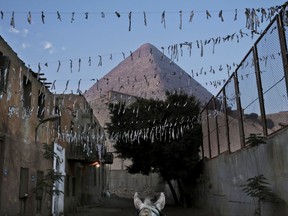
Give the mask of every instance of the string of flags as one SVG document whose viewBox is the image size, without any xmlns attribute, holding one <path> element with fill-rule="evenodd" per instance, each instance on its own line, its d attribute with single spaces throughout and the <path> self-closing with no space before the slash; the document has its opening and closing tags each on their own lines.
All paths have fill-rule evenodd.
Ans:
<svg viewBox="0 0 288 216">
<path fill-rule="evenodd" d="M 234 38 L 236 38 L 238 44 L 240 40 L 241 39 L 245 37 L 249 37 L 249 34 L 244 32 L 240 28 L 239 33 L 233 33 L 233 34 L 222 37 L 211 38 L 203 40 L 197 40 L 194 42 L 184 42 L 177 44 L 170 45 L 166 48 L 171 60 L 171 65 L 175 60 L 179 61 L 179 56 L 183 57 L 184 53 L 184 47 L 188 48 L 188 52 L 190 57 L 192 54 L 192 49 L 196 44 L 196 48 L 200 50 L 200 56 L 203 57 L 204 55 L 204 47 L 210 44 L 211 43 L 213 43 L 213 49 L 212 53 L 214 54 L 215 52 L 215 46 L 224 42 L 233 42 Z M 81 70 L 81 63 L 83 58 L 80 58 L 76 59 L 70 59 L 70 71 L 72 74 L 73 70 L 73 61 L 78 61 L 78 72 L 82 71 Z M 98 66 L 102 66 L 103 62 L 102 58 L 108 55 L 98 55 Z M 48 67 L 48 62 L 44 62 L 46 63 L 38 63 L 38 72 L 42 71 L 40 65 L 43 64 L 47 67 Z M 59 72 L 61 66 L 61 62 L 65 61 L 67 60 L 58 60 L 58 66 L 56 71 Z M 92 58 L 93 57 L 89 56 L 87 61 L 89 66 L 92 66 Z M 165 54 L 165 49 L 162 45 L 161 49 L 162 51 L 162 56 L 161 58 L 162 60 Z M 109 54 L 109 59 L 113 61 L 113 55 L 116 55 L 114 54 Z M 127 58 L 126 57 L 125 52 L 121 52 L 123 59 Z M 133 54 L 131 50 L 129 55 L 131 59 L 132 61 L 133 59 Z M 138 52 L 138 58 L 140 58 L 142 53 Z M 253 33 L 251 33 L 251 37 L 253 37 Z M 152 54 L 152 51 L 150 51 L 150 54 Z"/>
<path fill-rule="evenodd" d="M 200 120 L 199 116 L 194 117 L 186 116 L 182 116 L 181 119 L 176 119 L 169 121 L 166 119 L 162 124 L 156 123 L 156 120 L 153 121 L 147 120 L 153 126 L 150 128 L 140 129 L 128 131 L 122 133 L 118 133 L 114 134 L 115 138 L 120 137 L 127 140 L 135 141 L 135 139 L 145 139 L 150 138 L 153 142 L 157 139 L 162 139 L 166 140 L 176 139 L 183 135 L 183 131 L 187 129 L 191 129 L 196 122 Z M 77 131 L 71 132 L 69 125 L 64 125 L 62 132 L 59 129 L 57 138 L 60 140 L 66 140 L 64 139 L 73 140 L 86 140 L 84 144 L 89 145 L 89 140 L 101 139 L 101 135 L 88 137 L 81 139 L 81 137 L 85 136 L 85 132 Z M 39 105 L 37 109 L 31 108 L 29 110 L 25 110 L 21 111 L 20 109 L 24 109 L 24 107 L 9 106 L 8 111 L 8 117 L 28 118 L 34 114 L 32 113 L 39 111 Z M 47 112 L 48 116 L 50 111 L 49 109 L 50 106 L 54 107 L 56 102 L 55 98 L 49 98 L 43 95 L 42 100 L 48 100 L 48 106 L 41 111 L 43 112 Z M 71 100 L 70 96 L 58 103 L 60 111 L 66 109 L 64 100 Z M 178 103 L 168 104 L 167 108 L 171 106 L 180 107 L 186 107 L 187 102 L 183 104 Z M 128 106 L 123 105 L 118 107 L 118 112 L 125 113 L 125 110 L 130 109 Z M 133 108 L 133 112 L 135 116 L 135 122 L 139 113 L 139 106 L 138 109 Z M 22 68 L 19 69 L 19 74 L 25 73 L 30 70 L 28 68 L 26 72 L 22 72 Z M 20 83 L 23 83 L 22 76 L 19 75 Z M 151 106 L 144 108 L 150 110 Z M 37 97 L 34 97 L 31 96 L 35 101 Z M 23 94 L 23 91 L 18 93 Z M 67 85 L 69 82 L 67 80 Z M 88 130 L 86 128 L 84 131 Z M 165 134 L 165 137 L 162 135 Z"/>
<path fill-rule="evenodd" d="M 127 12 L 117 12 L 119 11 L 111 12 L 76 12 L 74 11 L 70 13 L 57 11 L 55 12 L 43 12 L 45 11 L 37 12 L 33 12 L 29 11 L 23 13 L 27 13 L 27 21 L 30 25 L 32 22 L 32 18 L 36 17 L 40 15 L 41 21 L 44 25 L 46 22 L 46 18 L 47 14 L 55 17 L 58 21 L 62 22 L 62 15 L 71 14 L 70 21 L 72 24 L 75 20 L 75 15 L 82 16 L 87 21 L 91 15 L 95 15 L 99 16 L 104 19 L 109 15 L 114 15 L 118 18 L 120 18 L 124 15 L 127 15 Z M 271 20 L 273 17 L 283 6 L 273 6 L 269 8 L 245 8 L 244 13 L 246 20 L 246 28 L 252 31 L 256 31 L 260 24 L 266 20 Z M 183 17 L 184 13 L 189 15 L 189 23 L 193 23 L 192 22 L 195 16 L 195 14 L 204 13 L 207 20 L 212 19 L 211 12 L 207 10 L 203 11 L 193 11 L 195 10 L 188 11 L 184 11 L 180 10 L 179 12 L 170 12 L 171 13 L 179 13 L 179 29 L 182 30 Z M 0 16 L 2 20 L 7 16 L 10 16 L 10 24 L 14 29 L 16 25 L 15 14 L 22 13 L 13 11 L 11 12 L 7 12 L 0 10 Z M 130 11 L 128 14 L 128 31 L 132 31 L 132 14 L 142 14 L 139 12 L 134 12 Z M 162 12 L 158 12 L 161 16 L 161 23 L 165 29 L 166 27 L 166 17 L 169 12 L 167 12 L 165 10 Z M 223 10 L 216 12 L 217 13 L 217 17 L 221 22 L 225 22 Z M 147 26 L 147 14 L 151 13 L 153 12 L 147 12 L 143 11 L 143 15 L 144 25 Z M 234 21 L 238 20 L 238 11 L 239 10 L 235 9 Z"/>
<path fill-rule="evenodd" d="M 210 75 L 214 75 L 222 73 L 222 75 L 225 71 L 225 75 L 229 78 L 232 73 L 232 68 L 236 68 L 238 66 L 235 62 L 231 64 L 221 64 L 218 66 L 213 66 L 205 67 L 207 68 L 202 67 L 198 69 L 191 69 L 191 72 L 190 77 L 195 78 L 193 79 L 198 78 L 202 76 Z M 223 85 L 226 81 L 226 79 L 208 81 L 204 83 L 207 86 L 213 86 L 216 88 Z M 270 58 L 271 60 L 275 59 L 275 54 L 259 57 L 259 61 L 264 63 L 266 66 L 268 61 Z M 73 73 L 73 61 L 78 61 L 78 72 L 82 71 L 81 70 L 81 63 L 83 59 L 80 58 L 75 60 L 71 59 L 69 60 L 70 62 L 70 72 Z M 60 60 L 59 59 L 57 68 L 56 72 L 61 72 L 60 68 L 62 64 Z M 102 56 L 98 55 L 99 59 L 98 66 L 102 66 Z M 178 46 L 173 46 L 173 48 L 172 49 L 171 47 L 169 52 L 175 53 L 174 54 L 179 52 L 178 51 L 176 52 L 174 48 Z M 81 92 L 80 89 L 80 83 L 81 81 L 79 79 L 78 83 L 78 87 L 76 91 L 77 93 Z M 55 90 L 56 88 L 55 84 L 56 80 L 55 80 L 51 86 L 51 90 Z M 92 62 L 91 57 L 89 57 L 88 60 L 88 66 L 92 66 Z M 42 64 L 38 63 L 38 75 L 41 71 L 41 65 Z M 148 78 L 150 79 L 149 75 L 144 75 L 146 80 L 147 80 L 147 85 L 149 85 Z M 65 92 L 67 91 L 69 82 L 67 81 L 65 90 L 63 91 Z M 129 77 L 127 77 L 127 82 L 124 82 L 129 84 L 130 82 Z M 131 61 L 133 61 L 133 56 L 131 51 L 130 53 L 131 57 Z M 48 67 L 48 63 L 45 63 L 43 66 Z M 106 80 L 107 85 L 109 84 L 109 80 Z M 137 78 L 135 77 L 134 84 L 137 80 Z M 125 57 L 125 53 L 122 53 L 123 57 Z M 276 55 L 281 56 L 281 52 Z M 246 65 L 247 68 L 250 65 Z M 155 75 L 150 75 L 155 77 L 156 79 Z M 120 76 L 118 80 L 120 81 Z M 172 63 L 171 66 L 173 65 Z"/>
<path fill-rule="evenodd" d="M 112 133 L 111 133 L 109 138 L 116 141 L 121 140 L 132 143 L 137 142 L 138 144 L 143 140 L 151 140 L 152 144 L 153 142 L 154 144 L 155 140 L 165 141 L 169 141 L 183 137 L 184 132 L 185 130 L 189 130 L 193 128 L 195 123 L 197 122 L 192 119 L 188 118 L 187 120 L 181 120 L 175 122 L 171 122 L 165 121 L 165 123 L 163 124 L 158 124 L 154 123 L 151 127 L 144 128 L 125 131 L 120 131 Z M 195 118 L 199 119 L 199 116 Z M 183 115 L 182 119 L 185 117 Z M 144 122 L 140 122 L 138 123 L 142 123 Z M 149 123 L 151 123 L 150 120 Z"/>
<path fill-rule="evenodd" d="M 201 53 L 203 53 L 203 46 L 207 45 L 211 41 L 218 41 L 217 43 L 228 41 L 236 35 L 234 34 L 226 37 L 217 37 L 216 39 L 212 38 L 203 42 L 198 40 L 195 42 L 186 42 L 178 44 L 171 45 L 167 47 L 168 53 L 171 57 L 171 64 L 172 66 L 175 59 L 178 60 L 179 56 L 183 57 L 183 49 L 185 46 L 188 48 L 189 56 L 191 56 L 192 44 L 196 44 L 196 45 L 199 50 L 201 45 Z M 216 72 L 222 72 L 225 67 L 229 78 L 233 65 L 234 69 L 238 65 L 234 63 L 232 65 L 228 64 L 224 65 L 220 65 L 219 67 L 211 66 L 205 69 L 203 68 L 195 70 L 191 69 L 191 77 L 193 78 L 204 75 L 211 74 L 216 74 Z M 205 82 L 205 86 L 212 85 L 216 88 L 223 85 L 226 81 L 226 78 L 221 80 L 214 80 Z M 76 60 L 74 59 L 70 59 L 70 71 L 72 74 L 73 70 L 73 61 L 78 61 L 78 72 L 81 72 L 81 67 L 82 59 L 80 58 Z M 271 54 L 268 56 L 263 56 L 259 57 L 259 62 L 263 61 L 266 66 L 268 59 L 275 59 L 276 54 Z M 38 63 L 38 79 L 40 78 L 39 75 L 42 69 L 41 64 L 48 68 L 48 62 L 44 63 Z M 82 79 L 78 80 L 78 87 L 75 93 L 81 93 L 80 86 Z M 60 72 L 62 61 L 58 60 L 57 72 Z M 56 89 L 56 80 L 55 79 L 51 87 L 51 91 Z M 98 66 L 102 66 L 102 56 L 98 55 L 99 59 Z M 249 34 L 243 33 L 240 29 L 240 38 L 248 35 Z M 165 47 L 161 47 L 162 55 L 161 59 L 163 60 Z M 92 64 L 92 59 L 90 56 L 88 59 L 88 65 L 91 66 Z M 64 93 L 68 90 L 69 79 L 66 84 L 66 89 L 62 92 Z M 26 77 L 28 81 L 29 75 L 30 65 L 27 71 L 27 75 Z M 130 57 L 133 61 L 133 54 L 130 50 Z M 140 51 L 138 54 L 138 58 L 142 57 Z M 125 59 L 125 54 L 123 51 L 122 54 L 123 58 Z M 110 54 L 110 60 L 113 60 L 112 54 Z M 130 81 L 128 77 L 127 82 L 129 85 Z M 152 48 L 150 51 L 150 55 L 152 55 Z M 281 55 L 281 52 L 276 55 Z M 107 79 L 107 86 L 109 82 Z M 244 76 L 241 76 L 242 80 Z M 147 82 L 148 86 L 149 84 L 148 80 Z M 136 82 L 136 77 L 135 80 Z"/>
<path fill-rule="evenodd" d="M 193 55 L 192 54 L 192 48 L 195 47 L 199 50 L 200 50 L 200 56 L 203 57 L 204 55 L 204 47 L 212 43 L 213 48 L 212 51 L 213 55 L 215 52 L 215 46 L 225 42 L 232 42 L 236 40 L 237 43 L 239 43 L 241 38 L 242 39 L 245 37 L 251 37 L 253 40 L 254 34 L 258 33 L 254 31 L 251 31 L 249 35 L 249 33 L 245 33 L 241 28 L 238 33 L 236 31 L 232 34 L 224 36 L 220 36 L 203 40 L 197 40 L 193 42 L 184 42 L 177 44 L 169 45 L 167 49 L 168 51 L 168 55 L 170 55 L 171 63 L 172 65 L 175 60 L 179 61 L 179 56 L 183 57 L 184 50 L 183 52 L 184 47 L 188 48 L 189 56 Z M 98 55 L 98 66 L 102 66 L 103 62 L 101 58 L 106 56 L 104 55 Z M 79 73 L 81 69 L 81 62 L 83 58 L 79 58 L 78 60 L 77 58 L 78 64 L 78 71 Z M 70 71 L 72 74 L 73 70 L 73 61 L 75 61 L 75 58 L 74 60 L 70 59 Z M 61 63 L 62 60 L 58 60 L 58 64 L 57 71 L 58 73 L 60 71 Z M 91 55 L 88 60 L 89 67 L 90 66 L 92 66 L 92 60 Z M 164 51 L 165 49 L 162 45 L 161 49 L 162 51 L 162 59 L 165 55 Z M 110 54 L 108 59 L 112 60 L 113 58 L 113 54 Z M 133 55 L 131 51 L 130 52 L 130 57 L 132 61 L 133 59 Z M 121 52 L 124 60 L 126 58 L 124 52 Z M 40 63 L 48 67 L 48 62 L 44 63 Z M 138 57 L 140 58 L 141 57 L 141 53 L 139 51 Z M 38 72 L 40 71 L 39 68 L 40 62 L 38 65 Z"/>
<path fill-rule="evenodd" d="M 217 67 L 210 66 L 210 68 L 203 68 L 196 70 L 191 70 L 191 74 L 187 74 L 191 78 L 196 78 L 202 76 L 208 75 L 213 75 L 217 73 L 223 73 L 225 70 L 229 78 L 233 69 L 239 66 L 234 63 L 232 64 L 220 65 Z M 241 64 L 241 71 L 249 71 L 246 73 L 239 74 L 239 79 L 241 80 L 248 79 L 253 72 L 249 72 L 254 63 L 252 58 L 250 63 L 247 61 Z M 134 79 L 131 77 L 118 77 L 118 82 L 122 82 L 119 84 L 127 85 L 133 88 L 134 85 L 137 85 L 137 82 L 141 82 L 141 79 L 135 76 Z M 269 60 L 274 61 L 278 58 L 275 57 L 277 56 L 281 57 L 281 53 L 276 54 L 270 54 L 266 56 L 261 56 L 258 58 L 260 63 L 266 66 Z M 222 86 L 226 83 L 226 79 L 220 79 L 207 81 L 202 85 L 211 86 L 217 88 Z M 151 82 L 151 79 L 156 79 L 158 75 L 156 74 L 147 74 L 143 75 L 148 87 L 152 83 L 158 86 L 158 83 Z M 76 93 L 82 95 L 81 86 L 82 79 L 79 78 Z M 25 72 L 26 76 L 25 75 L 26 83 L 29 79 L 31 70 L 29 66 Z M 22 79 L 21 80 L 22 67 L 20 67 L 19 72 L 19 82 L 20 88 L 23 84 Z M 63 94 L 67 92 L 70 82 L 69 78 L 66 82 L 65 89 L 63 90 Z M 50 87 L 51 92 L 56 89 L 56 81 L 55 79 Z M 91 81 L 96 81 L 97 91 L 101 91 L 101 87 L 98 87 L 99 81 L 98 79 L 91 79 Z M 41 64 L 38 64 L 38 73 L 37 78 L 40 79 L 39 74 L 41 71 Z M 7 92 L 10 96 L 6 96 L 8 101 L 11 96 L 9 86 L 8 87 L 8 91 Z M 107 86 L 109 84 L 109 79 L 104 77 Z M 184 77 L 185 80 L 187 80 L 187 86 L 189 86 L 189 82 L 190 80 Z M 44 82 L 41 88 L 41 92 L 44 91 Z M 178 79 L 182 79 L 182 75 L 178 75 Z M 162 74 L 164 79 L 166 79 L 166 74 Z M 171 76 L 177 75 L 171 72 Z M 12 71 L 17 71 L 14 67 Z M 18 94 L 18 92 L 13 92 L 13 94 Z M 7 76 L 7 73 L 4 73 L 4 76 Z M 45 64 L 46 68 L 49 64 Z M 248 70 L 244 69 L 247 68 Z M 121 91 L 121 89 L 118 90 Z"/>
</svg>

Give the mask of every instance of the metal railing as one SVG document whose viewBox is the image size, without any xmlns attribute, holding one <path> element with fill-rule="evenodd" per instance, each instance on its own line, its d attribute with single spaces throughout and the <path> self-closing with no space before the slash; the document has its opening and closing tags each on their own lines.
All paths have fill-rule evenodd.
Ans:
<svg viewBox="0 0 288 216">
<path fill-rule="evenodd" d="M 287 91 L 288 87 L 287 82 L 288 78 L 287 43 L 287 24 L 284 9 L 278 14 L 277 14 L 257 40 L 218 94 L 209 101 L 201 112 L 203 137 L 203 145 L 201 150 L 202 158 L 212 158 L 225 152 L 234 152 L 245 147 L 245 139 L 252 133 L 267 136 L 279 130 L 288 124 L 288 98 Z"/>
</svg>

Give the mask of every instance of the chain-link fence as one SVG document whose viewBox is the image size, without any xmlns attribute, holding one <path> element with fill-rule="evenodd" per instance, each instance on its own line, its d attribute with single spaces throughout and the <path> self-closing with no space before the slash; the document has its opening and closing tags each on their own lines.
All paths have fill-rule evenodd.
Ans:
<svg viewBox="0 0 288 216">
<path fill-rule="evenodd" d="M 252 47 L 216 97 L 212 98 L 202 111 L 202 124 L 203 136 L 202 157 L 212 158 L 224 152 L 234 152 L 245 147 L 245 140 L 252 134 L 259 134 L 263 136 L 268 136 L 273 133 L 288 125 L 288 110 L 287 89 L 288 71 L 287 48 L 287 18 L 284 12 L 280 12 L 271 22 Z"/>
</svg>

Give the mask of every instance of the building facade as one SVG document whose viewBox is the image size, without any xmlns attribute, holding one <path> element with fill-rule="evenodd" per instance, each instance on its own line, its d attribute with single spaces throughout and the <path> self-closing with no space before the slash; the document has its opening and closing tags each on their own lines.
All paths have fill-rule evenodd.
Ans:
<svg viewBox="0 0 288 216">
<path fill-rule="evenodd" d="M 0 215 L 59 215 L 70 212 L 75 211 L 77 206 L 98 201 L 105 188 L 107 180 L 105 176 L 106 172 L 105 163 L 113 163 L 106 160 L 105 137 L 103 130 L 85 99 L 82 95 L 60 95 L 54 94 L 49 90 L 51 83 L 47 83 L 43 73 L 39 72 L 34 72 L 28 67 L 24 63 L 4 40 L 0 36 Z"/>
</svg>

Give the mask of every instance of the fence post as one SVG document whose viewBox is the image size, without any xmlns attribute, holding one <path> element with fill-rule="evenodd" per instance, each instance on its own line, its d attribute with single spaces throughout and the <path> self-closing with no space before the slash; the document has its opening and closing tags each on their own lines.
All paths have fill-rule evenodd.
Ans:
<svg viewBox="0 0 288 216">
<path fill-rule="evenodd" d="M 241 148 L 243 148 L 245 147 L 244 132 L 243 121 L 242 108 L 241 104 L 239 88 L 238 77 L 237 73 L 238 72 L 234 73 L 234 77 L 235 91 L 236 102 L 238 111 L 238 120 L 239 130 L 240 142 Z"/>
<path fill-rule="evenodd" d="M 261 73 L 259 63 L 258 53 L 256 45 L 254 45 L 253 48 L 253 56 L 255 71 L 256 76 L 257 86 L 259 101 L 260 108 L 263 131 L 264 136 L 266 136 L 268 135 L 266 118 L 264 102 L 263 91 L 261 79 Z"/>
<path fill-rule="evenodd" d="M 231 151 L 230 136 L 229 131 L 229 126 L 228 117 L 227 108 L 226 93 L 225 87 L 223 88 L 223 92 L 224 102 L 223 100 L 224 105 L 225 121 L 226 136 L 227 140 L 227 146 L 228 152 L 230 155 Z"/>
<path fill-rule="evenodd" d="M 207 132 L 208 136 L 207 139 L 208 137 L 208 144 L 209 156 L 210 160 L 212 158 L 211 147 L 210 134 L 209 119 L 208 113 L 209 115 L 208 110 L 208 108 L 207 107 L 205 108 L 206 114 L 207 128 L 208 134 Z"/>
<path fill-rule="evenodd" d="M 217 113 L 215 116 L 215 126 L 216 132 L 217 148 L 217 152 L 219 156 L 220 154 L 220 147 L 219 132 L 218 117 Z M 214 112 L 218 112 L 215 101 L 216 99 L 213 95 L 213 104 Z"/>
<path fill-rule="evenodd" d="M 287 51 L 287 47 L 286 40 L 285 31 L 283 23 L 283 13 L 285 12 L 285 8 L 284 9 L 281 13 L 277 15 L 277 24 L 279 37 L 281 52 L 282 59 L 284 71 L 286 84 L 286 92 L 288 96 L 288 68 Z"/>
</svg>

